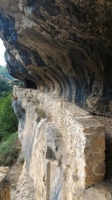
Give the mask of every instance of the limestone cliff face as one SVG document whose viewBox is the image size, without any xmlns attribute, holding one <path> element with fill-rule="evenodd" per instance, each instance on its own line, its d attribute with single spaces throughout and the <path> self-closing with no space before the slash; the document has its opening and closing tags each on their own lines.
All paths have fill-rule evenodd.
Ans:
<svg viewBox="0 0 112 200">
<path fill-rule="evenodd" d="M 90 190 L 85 189 L 95 184 L 103 181 L 105 174 L 105 140 L 104 129 L 103 125 L 91 116 L 85 111 L 75 105 L 62 100 L 51 95 L 38 92 L 37 90 L 27 89 L 15 87 L 13 93 L 15 98 L 13 101 L 13 105 L 15 113 L 19 120 L 19 125 L 18 130 L 19 138 L 22 143 L 22 146 L 25 159 L 25 163 L 24 167 L 33 181 L 36 193 L 35 194 L 35 200 L 86 200 L 88 195 L 93 200 L 97 194 L 97 200 L 107 200 L 104 196 L 109 196 L 108 200 L 112 197 L 111 192 L 101 186 L 100 190 L 102 191 L 100 195 L 99 194 L 97 187 Z"/>
<path fill-rule="evenodd" d="M 101 113 L 110 112 L 110 101 L 112 98 L 112 45 L 111 41 L 112 37 L 111 30 L 112 32 L 112 4 L 111 0 L 89 0 L 85 1 L 73 0 L 33 0 L 35 1 L 27 0 L 7 0 L 9 1 L 0 0 L 0 28 L 1 36 L 4 41 L 5 46 L 7 50 L 6 57 L 10 74 L 24 81 L 28 88 L 36 88 L 45 92 L 51 92 L 65 98 L 69 101 L 71 101 L 81 106 L 88 107 L 93 114 L 100 104 L 99 112 L 96 113 L 103 112 Z M 91 108 L 95 106 L 95 110 Z"/>
<path fill-rule="evenodd" d="M 22 146 L 25 159 L 25 163 L 24 168 L 32 179 L 36 191 L 35 196 L 36 200 L 105 200 L 112 200 L 112 195 L 107 183 L 96 184 L 102 182 L 105 176 L 105 132 L 111 135 L 112 127 L 105 131 L 104 124 L 105 119 L 93 118 L 91 114 L 106 116 L 111 118 L 112 112 L 112 36 L 112 0 L 55 0 L 7 0 L 9 1 L 0 0 L 0 36 L 3 40 L 6 48 L 6 55 L 7 66 L 11 75 L 24 81 L 26 89 L 14 87 L 14 99 L 13 104 L 14 110 L 19 120 L 19 136 Z M 28 198 L 22 195 L 21 200 Z M 112 120 L 107 120 L 110 124 Z"/>
</svg>

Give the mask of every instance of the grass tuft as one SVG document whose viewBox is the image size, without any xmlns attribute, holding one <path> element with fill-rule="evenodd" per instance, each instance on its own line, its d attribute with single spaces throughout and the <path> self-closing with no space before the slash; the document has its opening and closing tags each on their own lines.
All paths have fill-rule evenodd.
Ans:
<svg viewBox="0 0 112 200">
<path fill-rule="evenodd" d="M 19 164 L 22 165 L 24 164 L 24 158 L 23 157 L 19 159 Z"/>
<path fill-rule="evenodd" d="M 39 109 L 37 111 L 38 117 L 37 122 L 39 122 L 41 118 L 45 118 L 46 116 L 46 115 L 44 111 L 45 110 Z"/>
</svg>

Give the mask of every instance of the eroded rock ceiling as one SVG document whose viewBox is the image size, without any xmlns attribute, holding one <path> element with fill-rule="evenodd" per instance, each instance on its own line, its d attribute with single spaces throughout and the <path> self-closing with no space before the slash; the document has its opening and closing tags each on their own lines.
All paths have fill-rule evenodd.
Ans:
<svg viewBox="0 0 112 200">
<path fill-rule="evenodd" d="M 96 99 L 103 105 L 104 111 L 109 110 L 109 103 L 112 98 L 112 22 L 112 0 L 59 0 L 4 0 L 0 0 L 0 36 L 4 42 L 6 49 L 6 58 L 7 64 L 10 74 L 26 83 L 26 87 L 30 88 L 39 89 L 45 92 L 51 92 L 65 98 L 69 101 L 71 101 L 81 106 L 89 106 L 91 107 L 87 100 L 90 98 Z"/>
</svg>

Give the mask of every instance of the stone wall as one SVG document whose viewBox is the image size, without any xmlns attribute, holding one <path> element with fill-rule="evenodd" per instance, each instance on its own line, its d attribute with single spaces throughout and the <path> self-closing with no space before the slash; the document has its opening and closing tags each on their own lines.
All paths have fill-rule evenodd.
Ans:
<svg viewBox="0 0 112 200">
<path fill-rule="evenodd" d="M 105 174 L 105 162 L 104 164 L 105 156 L 105 142 L 104 127 L 95 119 L 91 116 L 85 111 L 73 104 L 60 99 L 55 95 L 51 95 L 47 93 L 41 93 L 36 90 L 19 88 L 20 87 L 15 87 L 13 93 L 13 106 L 16 114 L 19 119 L 19 137 L 22 144 L 23 151 L 25 159 L 25 165 L 28 172 L 30 176 L 34 182 L 34 186 L 36 189 L 36 200 L 59 200 L 73 200 L 81 198 L 85 189 L 94 184 L 103 181 Z"/>
</svg>

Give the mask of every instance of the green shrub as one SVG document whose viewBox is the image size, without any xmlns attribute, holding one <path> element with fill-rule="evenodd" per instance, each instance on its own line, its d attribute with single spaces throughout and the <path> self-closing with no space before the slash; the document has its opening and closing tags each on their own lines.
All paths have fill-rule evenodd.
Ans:
<svg viewBox="0 0 112 200">
<path fill-rule="evenodd" d="M 39 122 L 41 118 L 45 118 L 46 116 L 45 112 L 43 111 L 45 110 L 39 109 L 37 111 L 38 116 L 38 120 Z"/>
<path fill-rule="evenodd" d="M 22 165 L 24 164 L 24 158 L 23 157 L 19 159 L 19 164 Z"/>
<path fill-rule="evenodd" d="M 10 136 L 6 141 L 2 141 L 0 144 L 0 166 L 4 165 L 5 166 L 12 166 L 15 162 L 17 159 L 19 155 L 20 149 L 20 145 L 17 137 L 17 133 L 11 135 Z"/>
</svg>

